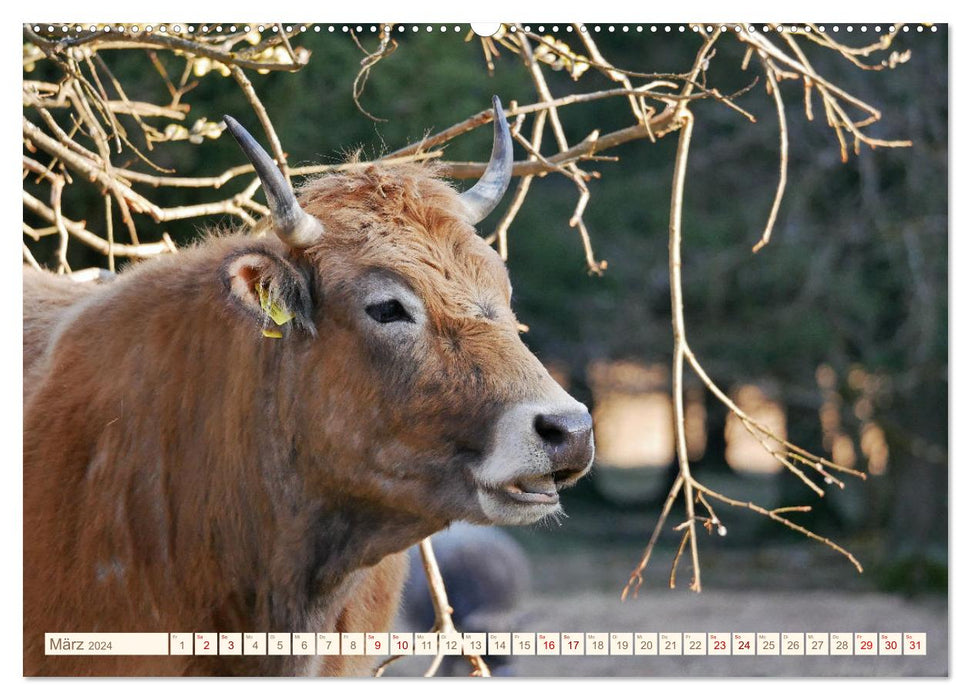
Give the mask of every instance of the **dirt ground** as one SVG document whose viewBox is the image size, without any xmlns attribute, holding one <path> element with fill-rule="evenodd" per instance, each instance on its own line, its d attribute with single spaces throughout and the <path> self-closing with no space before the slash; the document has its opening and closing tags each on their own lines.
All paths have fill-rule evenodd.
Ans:
<svg viewBox="0 0 971 700">
<path fill-rule="evenodd" d="M 572 632 L 922 632 L 927 634 L 927 656 L 652 656 L 513 656 L 507 671 L 518 677 L 864 677 L 947 676 L 949 671 L 947 598 L 939 594 L 911 598 L 879 591 L 869 571 L 877 557 L 866 542 L 844 542 L 859 558 L 867 572 L 861 575 L 839 555 L 819 544 L 799 539 L 775 539 L 758 534 L 744 543 L 735 526 L 736 539 L 711 537 L 702 541 L 703 593 L 697 594 L 687 591 L 690 574 L 683 559 L 676 591 L 666 585 L 676 542 L 661 542 L 637 600 L 620 601 L 620 592 L 641 554 L 653 521 L 650 514 L 608 513 L 578 504 L 568 510 L 571 516 L 560 524 L 506 530 L 525 550 L 531 571 L 530 591 L 493 631 Z M 389 668 L 388 676 L 421 675 L 429 659 L 406 659 Z M 454 672 L 466 676 L 469 667 L 462 659 Z"/>
</svg>

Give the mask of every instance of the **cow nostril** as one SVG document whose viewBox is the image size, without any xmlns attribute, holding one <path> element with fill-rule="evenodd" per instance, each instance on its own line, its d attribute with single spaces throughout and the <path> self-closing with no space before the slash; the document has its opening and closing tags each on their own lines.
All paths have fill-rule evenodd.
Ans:
<svg viewBox="0 0 971 700">
<path fill-rule="evenodd" d="M 540 414 L 534 418 L 534 428 L 550 458 L 554 477 L 560 481 L 570 479 L 567 475 L 586 469 L 592 456 L 592 419 L 589 412 L 584 409 L 560 413 Z"/>
<path fill-rule="evenodd" d="M 561 445 L 568 440 L 568 432 L 560 416 L 539 414 L 535 417 L 534 426 L 536 432 L 545 443 L 554 447 Z"/>
</svg>

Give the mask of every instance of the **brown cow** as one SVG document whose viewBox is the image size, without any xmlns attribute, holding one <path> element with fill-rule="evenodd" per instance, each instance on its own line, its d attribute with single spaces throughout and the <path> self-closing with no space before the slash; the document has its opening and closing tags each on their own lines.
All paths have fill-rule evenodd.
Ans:
<svg viewBox="0 0 971 700">
<path fill-rule="evenodd" d="M 224 656 L 86 657 L 44 655 L 44 632 L 259 632 L 388 630 L 408 567 L 403 550 L 454 521 L 525 525 L 559 511 L 558 491 L 584 475 L 594 456 L 589 412 L 556 384 L 518 337 L 506 267 L 473 228 L 500 200 L 511 176 L 512 143 L 497 99 L 495 142 L 487 173 L 471 190 L 459 195 L 426 165 L 375 166 L 309 181 L 297 198 L 264 150 L 230 117 L 227 126 L 257 168 L 271 209 L 274 237 L 217 236 L 175 255 L 140 264 L 109 284 L 84 286 L 31 270 L 24 273 L 24 670 L 26 675 L 363 674 L 377 657 Z"/>
</svg>

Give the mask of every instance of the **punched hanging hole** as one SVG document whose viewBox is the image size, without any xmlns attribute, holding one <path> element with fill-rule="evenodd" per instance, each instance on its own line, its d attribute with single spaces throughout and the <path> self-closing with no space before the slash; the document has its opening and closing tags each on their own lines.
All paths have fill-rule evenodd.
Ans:
<svg viewBox="0 0 971 700">
<path fill-rule="evenodd" d="M 501 23 L 495 22 L 497 23 L 472 23 L 471 26 L 472 30 L 477 36 L 484 37 L 491 37 L 499 31 L 501 27 Z"/>
</svg>

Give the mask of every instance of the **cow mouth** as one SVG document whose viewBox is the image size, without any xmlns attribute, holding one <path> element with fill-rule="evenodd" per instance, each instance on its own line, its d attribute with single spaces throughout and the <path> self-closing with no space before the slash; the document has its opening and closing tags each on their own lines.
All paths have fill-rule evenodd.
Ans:
<svg viewBox="0 0 971 700">
<path fill-rule="evenodd" d="M 557 491 L 557 487 L 552 475 L 545 475 L 521 478 L 502 485 L 497 489 L 504 496 L 516 502 L 528 505 L 555 505 L 559 503 L 559 495 Z"/>
<path fill-rule="evenodd" d="M 560 511 L 561 505 L 558 491 L 560 486 L 554 479 L 552 474 L 541 475 L 514 476 L 498 483 L 477 482 L 478 502 L 489 523 L 502 525 L 527 525 Z"/>
</svg>

